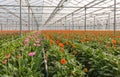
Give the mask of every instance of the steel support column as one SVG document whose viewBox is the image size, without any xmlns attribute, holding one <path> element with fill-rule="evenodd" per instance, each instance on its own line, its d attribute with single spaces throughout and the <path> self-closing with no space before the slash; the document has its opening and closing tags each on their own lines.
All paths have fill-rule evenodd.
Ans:
<svg viewBox="0 0 120 77">
<path fill-rule="evenodd" d="M 30 32 L 30 6 L 28 6 L 28 28 Z"/>
<path fill-rule="evenodd" d="M 17 30 L 17 23 L 16 21 L 16 26 L 15 30 Z"/>
<path fill-rule="evenodd" d="M 94 28 L 93 29 L 95 30 L 96 23 L 95 19 L 96 21 L 95 15 L 94 17 Z"/>
<path fill-rule="evenodd" d="M 22 18 L 21 11 L 22 13 L 21 9 L 22 7 L 21 0 L 20 1 L 20 35 L 22 38 L 22 21 L 21 20 Z"/>
<path fill-rule="evenodd" d="M 114 0 L 114 36 L 116 36 L 116 0 Z"/>
<path fill-rule="evenodd" d="M 74 22 L 73 18 L 74 14 L 72 12 L 72 28 L 74 31 Z"/>
<path fill-rule="evenodd" d="M 66 17 L 65 18 L 65 22 L 64 27 L 65 25 L 65 30 L 67 30 L 67 26 Z"/>
<path fill-rule="evenodd" d="M 1 25 L 1 32 L 2 30 L 2 23 Z"/>
<path fill-rule="evenodd" d="M 60 22 L 61 25 L 59 26 L 63 26 L 62 21 L 61 19 Z"/>
<path fill-rule="evenodd" d="M 80 30 L 80 21 L 78 21 L 78 24 Z"/>
<path fill-rule="evenodd" d="M 8 20 L 7 18 L 6 28 L 7 30 Z"/>
<path fill-rule="evenodd" d="M 54 25 L 55 27 L 54 26 L 55 30 L 57 30 L 56 27 L 56 21 Z"/>
<path fill-rule="evenodd" d="M 84 25 L 84 29 L 86 32 L 86 6 L 85 8 L 85 16 Z"/>
<path fill-rule="evenodd" d="M 107 21 L 106 25 L 106 29 L 110 29 L 108 27 L 110 24 L 109 25 L 110 21 L 110 14 L 109 12 Z"/>
<path fill-rule="evenodd" d="M 32 13 L 32 30 L 35 30 L 34 22 L 33 15 Z"/>
<path fill-rule="evenodd" d="M 70 24 L 71 24 L 69 20 L 69 31 L 70 29 Z"/>
<path fill-rule="evenodd" d="M 108 26 L 109 24 L 108 29 L 110 29 L 111 23 L 110 25 L 111 19 L 110 20 L 111 17 L 109 12 L 109 16 L 108 20 L 109 18 L 108 22 Z"/>
</svg>

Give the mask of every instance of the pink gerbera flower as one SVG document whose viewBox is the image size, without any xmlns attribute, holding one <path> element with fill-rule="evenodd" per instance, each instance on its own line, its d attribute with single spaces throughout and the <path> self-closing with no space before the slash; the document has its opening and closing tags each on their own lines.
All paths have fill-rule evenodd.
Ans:
<svg viewBox="0 0 120 77">
<path fill-rule="evenodd" d="M 32 57 L 33 56 L 35 55 L 35 52 L 30 52 L 28 55 Z"/>
<path fill-rule="evenodd" d="M 40 44 L 33 43 L 35 44 L 32 45 L 36 46 L 40 46 Z"/>
<path fill-rule="evenodd" d="M 27 38 L 23 41 L 27 43 L 28 41 L 29 43 L 29 38 Z"/>
</svg>

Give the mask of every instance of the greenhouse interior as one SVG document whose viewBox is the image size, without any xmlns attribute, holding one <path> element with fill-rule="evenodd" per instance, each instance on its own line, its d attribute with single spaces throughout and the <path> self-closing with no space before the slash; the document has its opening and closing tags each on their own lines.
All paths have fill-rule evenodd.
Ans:
<svg viewBox="0 0 120 77">
<path fill-rule="evenodd" d="M 0 0 L 0 77 L 120 77 L 120 0 Z"/>
</svg>

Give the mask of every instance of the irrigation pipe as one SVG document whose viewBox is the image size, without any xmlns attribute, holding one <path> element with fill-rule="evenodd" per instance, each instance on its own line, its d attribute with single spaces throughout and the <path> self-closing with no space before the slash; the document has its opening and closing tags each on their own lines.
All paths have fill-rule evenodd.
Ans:
<svg viewBox="0 0 120 77">
<path fill-rule="evenodd" d="M 44 46 L 42 50 L 43 52 L 44 59 L 45 69 L 45 74 L 46 76 L 44 77 L 48 77 L 48 69 L 46 57 L 45 53 L 46 55 L 44 48 Z"/>
</svg>

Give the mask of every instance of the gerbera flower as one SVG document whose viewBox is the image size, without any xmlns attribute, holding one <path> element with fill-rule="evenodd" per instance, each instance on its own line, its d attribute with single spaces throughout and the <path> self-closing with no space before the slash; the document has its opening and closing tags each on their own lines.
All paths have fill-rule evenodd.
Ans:
<svg viewBox="0 0 120 77">
<path fill-rule="evenodd" d="M 64 59 L 61 59 L 61 64 L 66 64 L 68 62 Z"/>
<path fill-rule="evenodd" d="M 61 47 L 64 47 L 64 44 L 63 43 L 59 43 L 57 44 Z"/>
<path fill-rule="evenodd" d="M 33 56 L 35 55 L 35 52 L 30 52 L 28 55 L 32 57 Z"/>
</svg>

